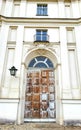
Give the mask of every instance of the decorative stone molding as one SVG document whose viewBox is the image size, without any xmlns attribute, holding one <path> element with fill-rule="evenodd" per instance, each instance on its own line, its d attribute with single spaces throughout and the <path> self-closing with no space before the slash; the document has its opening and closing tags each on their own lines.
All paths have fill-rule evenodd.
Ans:
<svg viewBox="0 0 81 130">
<path fill-rule="evenodd" d="M 47 46 L 50 45 L 49 42 L 45 42 L 41 41 L 43 42 L 34 42 L 33 44 L 36 46 L 45 46 L 43 45 Z"/>
</svg>

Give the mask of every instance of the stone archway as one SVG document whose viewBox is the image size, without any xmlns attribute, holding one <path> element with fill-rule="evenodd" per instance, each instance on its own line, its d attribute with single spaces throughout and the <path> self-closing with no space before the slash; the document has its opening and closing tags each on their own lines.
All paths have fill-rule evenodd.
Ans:
<svg viewBox="0 0 81 130">
<path fill-rule="evenodd" d="M 32 59 L 38 56 L 44 56 L 50 59 L 52 62 L 54 66 L 55 69 L 59 61 L 59 59 L 54 50 L 52 50 L 45 48 L 47 49 L 43 48 L 35 48 L 37 49 L 33 49 L 27 53 L 26 54 L 24 58 L 24 63 L 27 68 L 28 68 L 28 66 L 31 60 Z"/>
<path fill-rule="evenodd" d="M 24 115 L 25 121 L 40 121 L 40 118 L 43 121 L 55 121 L 56 119 L 56 106 L 55 85 L 55 77 L 54 70 L 57 64 L 57 59 L 55 55 L 48 50 L 42 49 L 37 49 L 28 54 L 28 56 L 26 58 L 26 63 L 25 61 L 27 68 L 27 73 L 26 75 L 27 79 L 25 95 L 25 111 Z M 40 57 L 45 58 L 44 62 L 40 61 L 38 63 L 37 58 L 39 58 Z M 52 65 L 52 67 L 45 67 L 45 65 L 50 66 L 48 65 L 47 65 L 46 60 L 50 62 Z M 43 81 L 42 82 L 43 78 L 45 80 L 46 78 L 46 82 L 42 83 Z M 39 64 L 43 63 L 42 64 L 44 63 L 43 67 L 39 67 L 42 66 Z M 39 83 L 37 85 L 35 79 L 36 81 L 37 79 Z M 35 64 L 31 66 L 32 63 L 36 61 L 36 63 L 33 63 Z M 43 73 L 45 75 L 46 73 L 46 76 L 43 77 Z M 41 99 L 45 97 L 46 99 Z M 50 87 L 51 89 L 49 92 Z M 50 74 L 51 76 L 51 77 L 49 76 Z M 35 81 L 35 85 L 34 82 L 34 80 Z M 44 88 L 42 87 L 45 86 Z M 40 89 L 43 88 L 42 90 Z M 37 98 L 35 97 L 38 96 Z M 30 66 L 30 70 L 29 68 Z M 38 78 L 37 76 L 38 74 Z M 30 78 L 30 82 L 29 80 Z M 50 80 L 51 78 L 52 80 Z M 51 83 L 49 82 L 51 81 Z M 35 102 L 35 106 L 34 104 Z M 48 110 L 49 108 L 49 112 Z M 35 58 L 35 61 L 34 60 Z M 48 59 L 50 60 L 47 60 Z M 33 93 L 35 94 L 32 94 Z M 36 104 L 37 103 L 39 104 Z"/>
<path fill-rule="evenodd" d="M 22 62 L 21 73 L 21 79 L 22 79 L 20 83 L 20 100 L 18 112 L 18 123 L 23 122 L 24 122 L 24 113 L 25 107 L 24 109 L 25 105 L 25 99 L 26 85 L 27 81 L 26 83 L 26 78 L 28 70 L 28 66 L 31 60 L 36 57 L 38 56 L 42 56 L 46 57 L 51 60 L 54 66 L 53 73 L 54 71 L 55 79 L 55 85 L 56 101 L 56 122 L 60 123 L 61 125 L 63 121 L 62 108 L 61 99 L 60 101 L 61 97 L 61 90 L 62 92 L 61 87 L 62 87 L 61 80 L 61 67 L 58 56 L 56 54 L 54 50 L 51 50 L 47 48 L 46 49 L 44 48 L 35 48 L 27 52 Z"/>
</svg>

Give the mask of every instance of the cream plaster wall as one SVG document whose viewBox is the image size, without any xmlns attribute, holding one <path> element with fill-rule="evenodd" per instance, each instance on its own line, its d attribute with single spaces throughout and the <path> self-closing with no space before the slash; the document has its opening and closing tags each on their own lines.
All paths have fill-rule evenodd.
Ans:
<svg viewBox="0 0 81 130">
<path fill-rule="evenodd" d="M 81 22 L 81 18 L 77 19 L 79 16 L 80 18 L 81 11 L 80 6 L 81 8 L 81 1 L 79 1 L 79 5 L 77 0 L 75 1 L 71 1 L 71 7 L 73 14 L 73 18 L 76 18 L 74 19 L 62 19 L 60 18 L 65 18 L 64 5 L 64 1 L 58 1 L 58 6 L 56 2 L 43 2 L 48 4 L 48 16 L 36 16 L 36 11 L 37 3 L 40 3 L 38 2 L 26 2 L 26 0 L 21 0 L 20 7 L 20 13 L 18 17 L 22 17 L 20 19 L 18 18 L 9 18 L 9 16 L 12 16 L 13 4 L 13 0 L 12 1 L 8 0 L 6 0 L 6 3 L 1 3 L 0 7 L 2 16 L 3 15 L 7 17 L 0 17 L 1 32 L 0 33 L 0 87 L 0 118 L 2 118 L 2 112 L 4 116 L 4 117 L 10 119 L 8 120 L 13 120 L 13 119 L 19 123 L 23 122 L 24 120 L 24 109 L 25 91 L 26 81 L 25 76 L 27 72 L 27 68 L 29 63 L 33 57 L 43 55 L 41 56 L 46 56 L 51 59 L 51 60 L 55 66 L 55 75 L 56 97 L 56 103 L 57 113 L 56 120 L 59 124 L 63 124 L 63 121 L 73 119 L 78 120 L 76 119 L 81 120 L 80 116 L 78 115 L 81 115 L 81 102 L 78 100 L 81 100 L 81 35 L 81 25 L 80 27 Z M 74 49 L 76 52 L 76 56 L 75 60 L 77 60 L 77 67 L 78 81 L 78 85 L 73 88 L 72 87 L 70 81 L 70 73 L 68 55 L 68 49 Z M 34 36 L 36 33 L 36 29 L 43 29 L 48 30 L 49 39 L 49 43 L 48 44 L 42 43 L 34 43 Z M 72 43 L 68 43 L 67 45 L 67 27 L 73 27 L 75 31 L 75 41 Z M 16 37 L 15 41 L 9 41 L 8 36 L 9 38 L 9 29 L 12 25 L 13 27 L 17 27 Z M 15 78 L 10 76 L 8 68 L 12 66 L 10 65 L 14 65 L 18 70 Z M 29 17 L 33 19 L 23 19 L 23 17 Z M 10 54 L 8 54 L 8 49 L 10 49 Z M 73 110 L 74 106 L 78 111 L 78 113 L 74 108 Z M 6 107 L 7 109 L 5 110 L 2 108 Z M 16 99 L 18 100 L 15 104 L 13 103 L 17 100 Z M 5 5 L 4 9 L 2 9 L 4 5 Z M 51 19 L 53 18 L 58 18 L 56 19 Z M 45 19 L 40 19 L 40 18 L 44 18 Z M 10 103 L 9 101 L 5 100 L 10 100 Z M 73 62 L 70 63 L 74 63 L 74 60 Z M 9 60 L 8 58 L 9 55 Z M 10 108 L 11 110 L 8 109 Z M 18 114 L 17 112 L 18 109 Z M 71 113 L 71 118 L 70 116 Z M 13 101 L 14 98 L 14 102 Z M 18 103 L 19 100 L 19 104 Z"/>
<path fill-rule="evenodd" d="M 62 18 L 66 17 L 65 14 L 65 5 L 64 1 L 60 1 L 60 0 L 53 2 L 49 1 L 51 2 L 46 1 L 44 2 L 39 1 L 41 2 L 32 1 L 22 0 L 17 2 L 21 3 L 19 5 L 19 13 L 18 17 L 31 17 L 32 19 L 32 17 L 36 18 L 34 17 L 40 18 L 40 16 L 36 16 L 37 14 L 37 4 L 41 3 L 48 4 L 48 16 L 41 16 L 41 18 Z M 8 0 L 2 2 L 2 0 L 1 0 L 0 4 L 1 12 L 2 15 L 11 17 L 12 16 L 16 17 L 14 15 L 14 4 L 13 0 L 10 1 Z M 71 10 L 71 17 L 76 18 L 80 17 L 81 13 L 80 6 L 81 8 L 81 1 L 75 0 L 77 1 L 72 0 L 71 3 L 69 2 L 71 6 L 70 8 Z M 32 10 L 33 8 L 33 12 Z"/>
<path fill-rule="evenodd" d="M 73 121 L 80 120 L 81 120 L 81 115 L 80 117 L 81 111 L 81 101 L 77 100 L 79 101 L 73 100 L 75 101 L 70 100 L 69 102 L 69 100 L 63 101 L 65 100 L 62 101 L 63 105 L 63 114 L 64 120 L 69 120 L 67 121 L 71 120 L 75 120 Z M 77 112 L 75 111 L 78 110 Z M 69 117 L 69 115 L 70 115 L 70 116 Z"/>
<path fill-rule="evenodd" d="M 17 119 L 18 107 L 18 102 L 20 101 L 16 100 L 11 101 L 13 100 L 7 100 L 3 101 L 5 100 L 0 100 L 0 119 L 5 123 L 7 122 L 5 121 L 10 122 L 10 121 L 16 123 L 17 123 Z M 5 110 L 5 108 L 6 108 L 6 109 Z"/>
<path fill-rule="evenodd" d="M 49 15 L 45 16 L 41 16 L 41 18 L 46 17 L 50 18 L 57 17 L 58 17 L 58 3 L 56 2 L 28 2 L 27 5 L 26 16 L 29 17 L 39 17 L 40 19 L 40 16 L 37 16 L 37 4 L 40 4 L 38 3 L 42 4 L 45 3 L 43 4 L 48 4 L 48 12 L 47 10 L 48 13 L 47 14 Z M 31 11 L 32 9 L 33 7 L 33 11 Z"/>
<path fill-rule="evenodd" d="M 27 42 L 33 42 L 37 39 L 35 39 L 36 35 L 36 30 L 39 29 L 41 28 L 40 27 L 38 28 L 33 28 L 35 29 L 30 28 L 26 28 L 25 26 L 24 33 L 24 41 Z M 40 29 L 44 30 L 47 30 L 47 33 L 49 37 L 49 42 L 59 42 L 60 38 L 59 40 L 59 28 L 56 28 L 56 27 L 52 29 L 50 28 L 44 28 L 44 27 Z"/>
</svg>

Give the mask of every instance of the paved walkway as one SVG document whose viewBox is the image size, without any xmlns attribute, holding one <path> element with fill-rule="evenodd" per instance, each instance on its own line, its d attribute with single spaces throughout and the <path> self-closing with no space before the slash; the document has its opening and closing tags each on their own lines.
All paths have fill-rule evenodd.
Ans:
<svg viewBox="0 0 81 130">
<path fill-rule="evenodd" d="M 14 125 L 10 124 L 0 125 L 0 130 L 81 130 L 81 127 L 74 127 L 70 126 L 66 127 L 67 126 L 61 126 L 55 123 L 25 123 L 21 125 Z"/>
</svg>

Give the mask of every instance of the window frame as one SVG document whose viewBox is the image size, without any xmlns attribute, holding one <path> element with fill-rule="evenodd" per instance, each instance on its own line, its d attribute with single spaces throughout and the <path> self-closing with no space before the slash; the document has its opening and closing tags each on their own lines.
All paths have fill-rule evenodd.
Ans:
<svg viewBox="0 0 81 130">
<path fill-rule="evenodd" d="M 37 28 L 36 33 L 35 41 L 45 42 L 49 41 L 48 30 L 42 30 L 38 29 Z"/>
<path fill-rule="evenodd" d="M 48 16 L 48 5 L 46 4 L 37 4 L 37 16 Z"/>
<path fill-rule="evenodd" d="M 36 68 L 54 68 L 54 66 L 51 60 L 48 58 L 44 56 L 38 56 L 34 58 L 30 61 L 30 62 L 28 66 L 29 69 L 31 67 Z"/>
</svg>

